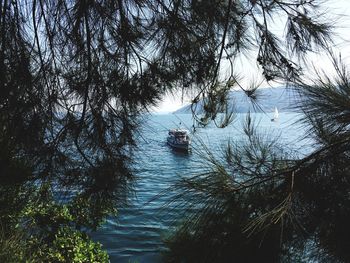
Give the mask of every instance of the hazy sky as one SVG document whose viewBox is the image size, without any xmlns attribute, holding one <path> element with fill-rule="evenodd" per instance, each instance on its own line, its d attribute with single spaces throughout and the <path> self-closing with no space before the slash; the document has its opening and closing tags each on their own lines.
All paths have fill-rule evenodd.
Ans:
<svg viewBox="0 0 350 263">
<path fill-rule="evenodd" d="M 334 26 L 336 27 L 335 31 L 336 35 L 334 39 L 335 41 L 333 48 L 334 52 L 341 53 L 343 59 L 350 68 L 350 0 L 327 0 L 323 6 L 327 9 L 326 14 L 330 16 L 330 19 L 335 21 Z M 181 96 L 165 96 L 162 102 L 153 110 L 156 112 L 171 112 L 189 103 L 189 99 L 185 98 L 183 102 L 181 100 Z M 261 79 L 261 75 L 258 70 L 256 64 L 256 60 L 254 59 L 243 59 L 237 62 L 237 68 L 244 68 L 244 71 L 238 73 L 246 80 L 257 79 Z M 326 72 L 332 72 L 333 67 L 326 53 L 319 53 L 317 54 L 313 54 L 309 57 L 308 62 L 325 71 Z M 249 84 L 248 82 L 244 82 L 243 85 Z M 312 77 L 312 71 L 308 72 Z M 284 31 L 282 27 L 280 31 Z"/>
</svg>

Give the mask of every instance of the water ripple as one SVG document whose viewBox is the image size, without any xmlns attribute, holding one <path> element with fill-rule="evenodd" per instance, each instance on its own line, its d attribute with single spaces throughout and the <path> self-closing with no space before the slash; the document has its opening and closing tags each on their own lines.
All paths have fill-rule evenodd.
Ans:
<svg viewBox="0 0 350 263">
<path fill-rule="evenodd" d="M 172 151 L 165 143 L 167 132 L 163 127 L 173 128 L 175 123 L 179 122 L 178 117 L 189 128 L 192 124 L 190 115 L 175 116 L 171 115 L 157 115 L 151 117 L 149 123 L 143 131 L 143 140 L 139 143 L 140 147 L 137 154 L 136 162 L 137 180 L 135 184 L 136 195 L 130 198 L 129 206 L 118 210 L 118 216 L 108 218 L 102 228 L 93 234 L 93 238 L 101 242 L 108 251 L 112 262 L 161 262 L 161 251 L 165 249 L 162 239 L 173 225 L 175 219 L 181 215 L 181 206 L 170 209 L 164 209 L 165 203 L 174 195 L 171 186 L 180 176 L 187 176 L 192 173 L 200 170 L 202 163 L 197 153 L 183 154 Z M 202 140 L 212 149 L 220 150 L 228 137 L 239 139 L 242 133 L 238 121 L 233 125 L 221 130 L 211 126 L 198 132 Z M 298 139 L 300 132 L 293 128 L 283 129 L 295 118 L 296 114 L 281 113 L 279 118 L 287 120 L 278 124 L 270 122 L 270 116 L 255 114 L 261 118 L 259 126 L 263 129 L 271 129 L 281 134 L 282 138 L 289 141 Z M 158 196 L 162 192 L 167 195 Z M 243 120 L 245 116 L 241 116 Z"/>
</svg>

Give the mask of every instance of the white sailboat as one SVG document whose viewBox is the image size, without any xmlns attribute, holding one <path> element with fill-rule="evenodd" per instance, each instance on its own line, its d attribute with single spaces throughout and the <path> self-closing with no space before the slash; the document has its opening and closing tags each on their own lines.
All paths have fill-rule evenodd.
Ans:
<svg viewBox="0 0 350 263">
<path fill-rule="evenodd" d="M 275 107 L 275 109 L 273 117 L 271 120 L 273 122 L 274 122 L 278 121 L 279 117 L 279 113 L 277 107 Z"/>
</svg>

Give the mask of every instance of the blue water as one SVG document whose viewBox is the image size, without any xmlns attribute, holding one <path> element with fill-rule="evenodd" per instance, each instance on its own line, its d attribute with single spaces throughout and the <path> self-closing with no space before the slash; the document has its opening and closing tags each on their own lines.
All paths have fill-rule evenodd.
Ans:
<svg viewBox="0 0 350 263">
<path fill-rule="evenodd" d="M 174 219 L 178 218 L 179 211 L 164 207 L 165 202 L 174 195 L 171 185 L 180 176 L 189 176 L 203 167 L 203 161 L 197 153 L 201 146 L 197 141 L 202 140 L 212 151 L 218 154 L 228 140 L 242 140 L 243 134 L 242 125 L 246 116 L 245 114 L 238 114 L 234 122 L 224 129 L 217 129 L 214 124 L 202 129 L 197 129 L 193 144 L 194 151 L 188 154 L 176 152 L 167 146 L 166 139 L 168 129 L 177 127 L 181 120 L 182 127 L 191 128 L 193 122 L 190 114 L 177 115 L 170 114 L 166 115 L 149 115 L 139 136 L 139 149 L 135 156 L 136 162 L 135 166 L 136 172 L 135 193 L 129 199 L 128 206 L 118 210 L 118 216 L 108 218 L 105 224 L 93 235 L 93 239 L 99 241 L 108 252 L 112 262 L 161 262 L 161 251 L 165 249 L 162 240 L 170 229 L 174 229 Z M 256 113 L 251 115 L 256 121 L 260 131 L 266 134 L 266 138 L 271 138 L 278 135 L 281 142 L 285 145 L 301 152 L 305 149 L 305 141 L 303 141 L 303 129 L 295 123 L 299 116 L 294 113 L 280 113 L 280 121 L 271 123 L 271 114 Z"/>
</svg>

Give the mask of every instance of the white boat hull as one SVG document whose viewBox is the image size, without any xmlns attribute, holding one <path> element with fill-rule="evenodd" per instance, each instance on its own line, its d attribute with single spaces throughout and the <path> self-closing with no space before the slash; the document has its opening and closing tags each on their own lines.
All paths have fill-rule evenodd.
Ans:
<svg viewBox="0 0 350 263">
<path fill-rule="evenodd" d="M 190 141 L 191 141 L 187 130 L 179 129 L 170 129 L 168 133 L 167 142 L 172 148 L 176 150 L 187 151 L 189 150 Z"/>
<path fill-rule="evenodd" d="M 190 144 L 189 142 L 185 143 L 177 143 L 172 140 L 169 137 L 167 140 L 168 145 L 175 149 L 188 151 L 189 149 Z"/>
</svg>

